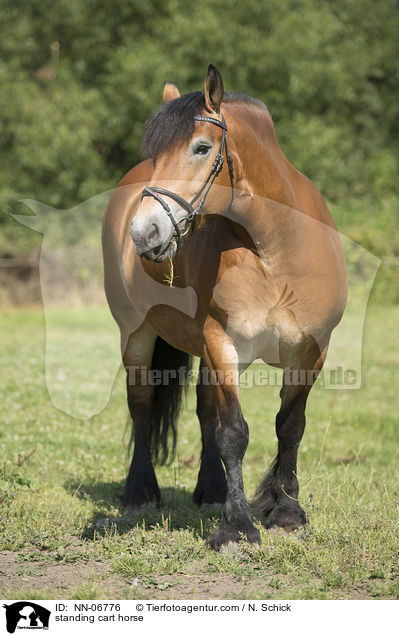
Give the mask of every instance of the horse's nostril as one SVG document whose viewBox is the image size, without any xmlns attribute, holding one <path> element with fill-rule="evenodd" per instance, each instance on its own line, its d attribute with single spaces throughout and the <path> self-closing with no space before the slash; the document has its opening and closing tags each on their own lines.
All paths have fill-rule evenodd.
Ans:
<svg viewBox="0 0 399 636">
<path fill-rule="evenodd" d="M 162 244 L 159 245 L 152 250 L 154 255 L 156 256 L 160 253 L 162 246 Z"/>
<path fill-rule="evenodd" d="M 159 236 L 159 230 L 158 226 L 154 223 L 152 223 L 152 227 L 148 235 L 148 243 L 153 243 Z"/>
</svg>

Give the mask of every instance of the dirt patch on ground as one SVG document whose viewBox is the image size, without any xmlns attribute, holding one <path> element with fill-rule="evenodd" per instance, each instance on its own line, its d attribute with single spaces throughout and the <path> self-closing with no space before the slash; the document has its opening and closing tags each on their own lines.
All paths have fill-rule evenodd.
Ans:
<svg viewBox="0 0 399 636">
<path fill-rule="evenodd" d="M 81 587 L 85 583 L 95 585 L 100 584 L 106 593 L 116 598 L 121 591 L 121 581 L 111 573 L 108 565 L 103 562 L 92 561 L 88 562 L 76 561 L 72 563 L 41 561 L 32 561 L 22 560 L 18 554 L 7 552 L 0 552 L 0 595 L 5 598 L 14 599 L 13 593 L 22 589 L 33 589 L 37 591 L 45 591 L 51 594 L 49 598 L 64 598 L 72 589 Z"/>
<path fill-rule="evenodd" d="M 130 578 L 121 576 L 113 572 L 110 564 L 101 560 L 77 560 L 71 563 L 27 559 L 23 551 L 19 553 L 3 551 L 0 555 L 0 597 L 12 600 L 21 599 L 21 593 L 26 594 L 33 590 L 44 598 L 56 599 L 75 598 L 127 599 L 131 598 L 169 600 L 196 599 L 201 600 L 255 598 L 271 599 L 279 597 L 273 577 L 263 576 L 255 577 L 248 581 L 238 581 L 233 576 L 224 573 L 204 574 L 178 574 Z M 366 588 L 358 586 L 350 590 L 342 591 L 336 598 L 364 599 L 370 597 Z M 289 585 L 289 577 L 280 576 L 280 584 Z"/>
<path fill-rule="evenodd" d="M 232 597 L 232 589 L 237 599 L 243 592 L 245 587 L 228 574 L 202 575 L 185 575 L 181 574 L 154 576 L 130 579 L 115 574 L 108 563 L 101 561 L 76 561 L 72 563 L 23 560 L 19 554 L 4 551 L 0 553 L 0 596 L 7 599 L 13 599 L 24 590 L 33 590 L 47 592 L 52 599 L 68 598 L 73 590 L 81 588 L 85 584 L 99 588 L 102 592 L 101 597 L 105 599 L 136 598 L 165 599 L 220 599 Z"/>
<path fill-rule="evenodd" d="M 239 598 L 244 596 L 244 585 L 237 582 L 231 575 L 220 573 L 213 575 L 167 575 L 159 576 L 151 580 L 143 580 L 144 595 L 147 592 L 146 598 L 155 599 L 196 599 L 201 600 L 224 599 Z"/>
</svg>

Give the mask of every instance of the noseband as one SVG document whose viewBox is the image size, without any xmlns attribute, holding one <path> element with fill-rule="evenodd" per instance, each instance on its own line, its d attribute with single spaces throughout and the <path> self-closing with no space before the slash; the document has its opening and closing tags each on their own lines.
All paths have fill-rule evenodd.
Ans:
<svg viewBox="0 0 399 636">
<path fill-rule="evenodd" d="M 191 232 L 194 219 L 204 205 L 207 196 L 216 178 L 221 171 L 224 163 L 224 151 L 225 149 L 232 191 L 231 205 L 234 193 L 234 174 L 233 161 L 228 149 L 226 136 L 227 126 L 222 114 L 222 122 L 214 118 L 201 115 L 198 115 L 193 118 L 198 121 L 208 122 L 216 125 L 222 129 L 223 133 L 219 149 L 210 171 L 205 181 L 199 190 L 189 202 L 179 195 L 171 191 L 159 187 L 151 186 L 146 186 L 143 191 L 142 195 L 142 199 L 147 196 L 151 196 L 159 202 L 170 219 L 175 229 L 175 233 L 173 237 L 177 241 L 185 237 Z M 169 206 L 161 195 L 167 196 L 179 204 L 188 214 L 181 219 L 176 221 Z M 185 225 L 183 231 L 178 226 L 182 221 Z"/>
</svg>

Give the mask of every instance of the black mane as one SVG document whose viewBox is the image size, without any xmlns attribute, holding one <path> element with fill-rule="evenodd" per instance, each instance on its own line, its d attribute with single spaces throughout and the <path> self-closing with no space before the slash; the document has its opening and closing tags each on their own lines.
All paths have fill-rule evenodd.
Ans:
<svg viewBox="0 0 399 636">
<path fill-rule="evenodd" d="M 269 112 L 267 107 L 262 101 L 258 99 L 242 93 L 236 93 L 228 92 L 223 94 L 223 102 L 227 103 L 238 102 L 254 105 L 262 109 L 267 112 Z"/>
<path fill-rule="evenodd" d="M 195 128 L 194 116 L 202 113 L 205 108 L 204 94 L 200 91 L 195 91 L 165 103 L 154 113 L 150 116 L 146 123 L 142 149 L 143 156 L 154 160 L 168 149 L 185 142 L 193 135 Z M 266 106 L 259 100 L 240 93 L 224 93 L 223 102 L 242 102 L 257 106 L 267 111 Z"/>
<path fill-rule="evenodd" d="M 184 94 L 179 98 L 169 101 L 162 105 L 160 109 L 153 113 L 147 121 L 145 125 L 145 131 L 142 148 L 144 156 L 156 160 L 157 157 L 168 149 L 186 141 L 194 134 L 195 124 L 194 116 L 202 113 L 205 107 L 205 102 L 203 93 L 199 91 Z"/>
</svg>

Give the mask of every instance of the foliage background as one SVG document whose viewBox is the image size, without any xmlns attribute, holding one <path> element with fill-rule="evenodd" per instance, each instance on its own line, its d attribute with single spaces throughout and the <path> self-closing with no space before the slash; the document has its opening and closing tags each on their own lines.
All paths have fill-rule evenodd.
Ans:
<svg viewBox="0 0 399 636">
<path fill-rule="evenodd" d="M 171 80 L 184 92 L 200 89 L 209 61 L 221 69 L 227 90 L 245 92 L 264 100 L 272 114 L 279 142 L 290 161 L 314 181 L 329 202 L 340 230 L 383 259 L 375 294 L 385 302 L 399 301 L 399 289 L 393 282 L 398 273 L 399 248 L 398 181 L 399 120 L 399 3 L 395 0 L 297 0 L 248 0 L 190 1 L 184 0 L 85 0 L 32 0 L 0 0 L 0 169 L 0 258 L 25 254 L 40 242 L 38 235 L 18 226 L 8 215 L 17 200 L 29 197 L 63 210 L 114 186 L 122 175 L 139 160 L 144 121 L 160 105 L 164 80 Z"/>
</svg>

